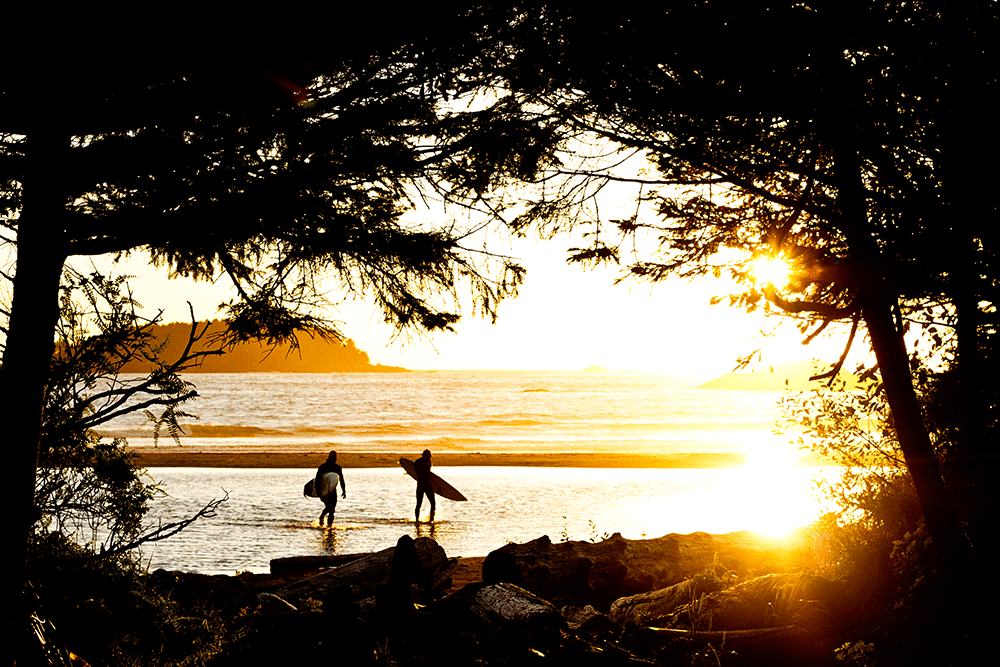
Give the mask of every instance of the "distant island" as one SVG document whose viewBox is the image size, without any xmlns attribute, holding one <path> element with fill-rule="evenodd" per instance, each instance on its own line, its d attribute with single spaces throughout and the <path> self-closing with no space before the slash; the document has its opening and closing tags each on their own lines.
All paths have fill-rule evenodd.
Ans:
<svg viewBox="0 0 1000 667">
<path fill-rule="evenodd" d="M 357 348 L 353 340 L 347 339 L 345 343 L 299 334 L 299 350 L 293 350 L 288 343 L 271 348 L 261 343 L 246 343 L 238 345 L 225 354 L 206 357 L 201 365 L 187 369 L 184 373 L 236 373 L 259 372 L 319 373 L 342 372 L 346 373 L 369 372 L 389 373 L 408 372 L 405 368 L 371 363 L 367 353 Z M 158 344 L 165 344 L 160 359 L 171 361 L 180 357 L 188 340 L 191 324 L 175 322 L 153 326 L 151 330 Z M 222 321 L 212 320 L 208 325 L 208 331 L 194 350 L 212 349 L 212 336 L 222 332 L 225 326 Z M 122 371 L 128 373 L 146 373 L 153 369 L 152 363 L 138 359 L 126 364 Z M 200 322 L 199 331 L 206 323 Z"/>
<path fill-rule="evenodd" d="M 761 390 L 778 391 L 787 389 L 795 391 L 806 391 L 819 387 L 822 383 L 808 380 L 818 372 L 811 361 L 801 360 L 778 365 L 765 370 L 761 370 L 754 372 L 731 372 L 702 384 L 697 388 L 714 389 L 743 390 Z M 855 384 L 852 376 L 849 381 L 850 387 Z M 841 372 L 845 378 L 848 374 Z"/>
</svg>

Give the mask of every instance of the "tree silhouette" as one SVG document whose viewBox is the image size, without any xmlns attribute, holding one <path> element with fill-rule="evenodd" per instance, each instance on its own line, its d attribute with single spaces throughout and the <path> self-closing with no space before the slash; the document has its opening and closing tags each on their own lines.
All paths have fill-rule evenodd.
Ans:
<svg viewBox="0 0 1000 667">
<path fill-rule="evenodd" d="M 299 330 L 339 338 L 339 330 L 323 315 L 325 279 L 336 278 L 341 292 L 365 294 L 379 305 L 386 320 L 405 330 L 431 331 L 449 328 L 458 318 L 459 293 L 471 295 L 473 311 L 493 318 L 499 300 L 515 292 L 524 272 L 517 265 L 484 251 L 474 232 L 454 219 L 439 223 L 402 218 L 422 198 L 473 207 L 484 190 L 512 177 L 530 177 L 545 161 L 549 135 L 534 122 L 523 122 L 501 99 L 477 98 L 475 107 L 464 106 L 490 77 L 488 59 L 499 43 L 489 28 L 510 10 L 478 10 L 445 3 L 430 10 L 395 8 L 392 15 L 377 15 L 365 7 L 274 18 L 276 25 L 234 21 L 183 29 L 185 46 L 153 29 L 130 34 L 121 26 L 105 39 L 94 33 L 27 35 L 24 63 L 0 73 L 0 172 L 3 242 L 16 251 L 16 262 L 2 274 L 10 295 L 0 322 L 5 337 L 0 382 L 7 429 L 18 441 L 16 482 L 8 485 L 8 502 L 22 529 L 35 518 L 30 502 L 63 267 L 71 256 L 142 252 L 173 274 L 205 279 L 228 276 L 240 296 L 226 305 L 230 341 L 288 341 Z"/>
<path fill-rule="evenodd" d="M 768 307 L 797 317 L 807 340 L 838 320 L 851 324 L 848 348 L 863 330 L 871 344 L 896 430 L 933 541 L 952 573 L 964 571 L 974 553 L 955 514 L 917 402 L 904 335 L 913 323 L 925 326 L 933 349 L 959 356 L 965 402 L 963 420 L 966 465 L 984 475 L 996 468 L 997 454 L 987 438 L 986 419 L 997 415 L 982 399 L 977 374 L 994 303 L 993 234 L 977 222 L 995 217 L 995 204 L 968 191 L 987 191 L 985 171 L 966 168 L 997 148 L 987 113 L 993 100 L 987 53 L 996 11 L 990 3 L 896 5 L 749 2 L 731 6 L 695 1 L 674 3 L 660 13 L 616 8 L 550 10 L 509 62 L 511 85 L 549 116 L 565 119 L 564 135 L 591 136 L 614 156 L 550 174 L 562 187 L 550 186 L 519 223 L 553 225 L 560 219 L 593 224 L 590 246 L 574 250 L 571 260 L 620 262 L 645 234 L 658 252 L 629 262 L 629 273 L 643 281 L 727 272 L 748 286 L 733 302 L 750 309 Z M 613 182 L 634 182 L 656 215 L 610 221 L 580 216 L 581 207 L 599 188 Z M 787 288 L 754 279 L 754 261 L 778 256 L 794 269 Z M 651 161 L 650 174 L 624 171 L 633 154 Z M 980 129 L 973 144 L 963 127 Z"/>
</svg>

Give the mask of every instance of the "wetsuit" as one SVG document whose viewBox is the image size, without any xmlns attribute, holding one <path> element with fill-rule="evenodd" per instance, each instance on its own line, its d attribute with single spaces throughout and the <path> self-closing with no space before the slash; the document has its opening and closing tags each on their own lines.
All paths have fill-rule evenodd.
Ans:
<svg viewBox="0 0 1000 667">
<path fill-rule="evenodd" d="M 426 494 L 430 504 L 430 520 L 433 521 L 436 507 L 435 495 L 432 487 L 430 475 L 431 463 L 430 457 L 426 457 L 422 456 L 414 462 L 417 480 L 416 497 L 416 508 L 415 510 L 416 520 L 419 521 L 419 515 L 423 497 Z"/>
<path fill-rule="evenodd" d="M 346 495 L 346 484 L 344 479 L 342 467 L 338 463 L 328 460 L 320 465 L 317 471 L 315 479 L 315 485 L 318 492 L 321 486 L 322 476 L 327 473 L 336 473 L 339 477 L 341 487 L 344 494 Z M 337 503 L 337 498 L 336 487 L 333 487 L 332 492 L 320 498 L 324 504 L 324 510 L 320 517 L 320 524 L 322 524 L 324 517 L 328 517 L 328 524 L 332 525 L 334 513 Z"/>
</svg>

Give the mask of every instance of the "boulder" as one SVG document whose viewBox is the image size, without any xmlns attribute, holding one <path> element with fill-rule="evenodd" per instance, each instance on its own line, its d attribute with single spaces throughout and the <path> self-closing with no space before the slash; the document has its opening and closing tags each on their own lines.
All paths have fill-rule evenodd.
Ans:
<svg viewBox="0 0 1000 667">
<path fill-rule="evenodd" d="M 523 587 L 523 580 L 517 560 L 511 553 L 501 550 L 494 550 L 485 557 L 482 566 L 482 581 L 488 584 L 501 583 L 511 583 Z"/>
</svg>

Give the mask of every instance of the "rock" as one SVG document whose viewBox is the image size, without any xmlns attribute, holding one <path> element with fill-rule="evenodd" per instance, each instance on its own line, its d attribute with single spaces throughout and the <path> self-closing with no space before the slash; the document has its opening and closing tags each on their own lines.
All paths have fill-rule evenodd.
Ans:
<svg viewBox="0 0 1000 667">
<path fill-rule="evenodd" d="M 488 584 L 499 583 L 510 583 L 523 587 L 523 578 L 517 560 L 509 551 L 495 550 L 485 557 L 482 567 L 482 581 Z"/>
</svg>

